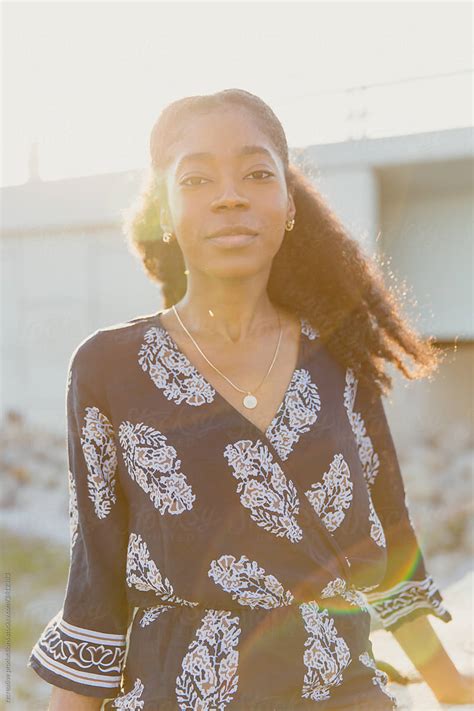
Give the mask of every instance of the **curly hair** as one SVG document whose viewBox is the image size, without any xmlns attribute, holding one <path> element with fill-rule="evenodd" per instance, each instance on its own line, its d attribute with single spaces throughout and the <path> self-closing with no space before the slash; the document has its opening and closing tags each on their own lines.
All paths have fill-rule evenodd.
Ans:
<svg viewBox="0 0 474 711">
<path fill-rule="evenodd" d="M 409 379 L 428 377 L 436 370 L 443 354 L 433 343 L 434 338 L 422 339 L 401 313 L 402 298 L 397 294 L 396 280 L 390 272 L 394 284 L 387 288 L 376 257 L 369 257 L 358 242 L 350 236 L 338 218 L 326 203 L 302 167 L 289 161 L 289 151 L 283 127 L 271 108 L 260 97 L 241 89 L 231 88 L 212 94 L 186 97 L 169 104 L 162 112 L 153 127 L 150 138 L 151 165 L 137 199 L 124 213 L 123 231 L 130 249 L 142 262 L 144 270 L 150 279 L 160 284 L 166 309 L 179 301 L 185 294 L 187 287 L 184 257 L 177 241 L 163 242 L 159 216 L 160 206 L 167 200 L 164 173 L 172 154 L 172 144 L 194 115 L 233 105 L 247 109 L 272 142 L 283 164 L 288 189 L 293 195 L 296 211 L 295 227 L 291 234 L 285 233 L 280 249 L 273 259 L 266 291 L 271 301 L 308 320 L 319 333 L 320 340 L 342 366 L 352 368 L 356 377 L 371 389 L 385 395 L 393 386 L 392 378 L 386 371 L 385 361 L 391 363 Z M 410 356 L 415 367 L 410 371 L 402 360 L 402 356 Z M 405 296 L 407 286 L 403 283 L 400 292 Z"/>
</svg>

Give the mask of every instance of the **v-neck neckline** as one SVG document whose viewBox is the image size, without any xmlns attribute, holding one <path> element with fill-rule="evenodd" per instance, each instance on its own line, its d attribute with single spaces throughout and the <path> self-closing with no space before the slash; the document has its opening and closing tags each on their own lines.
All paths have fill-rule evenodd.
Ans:
<svg viewBox="0 0 474 711">
<path fill-rule="evenodd" d="M 173 349 L 184 359 L 186 363 L 201 380 L 214 391 L 216 399 L 233 413 L 245 424 L 257 432 L 261 438 L 264 438 L 274 447 L 269 433 L 274 427 L 286 405 L 287 399 L 296 376 L 297 372 L 301 367 L 303 360 L 303 317 L 298 316 L 299 324 L 298 345 L 296 363 L 282 398 L 272 419 L 264 431 L 241 412 L 226 398 L 217 389 L 190 360 L 177 343 L 167 328 L 163 323 L 161 316 L 164 310 L 161 310 L 154 314 L 160 328 L 164 333 Z"/>
</svg>

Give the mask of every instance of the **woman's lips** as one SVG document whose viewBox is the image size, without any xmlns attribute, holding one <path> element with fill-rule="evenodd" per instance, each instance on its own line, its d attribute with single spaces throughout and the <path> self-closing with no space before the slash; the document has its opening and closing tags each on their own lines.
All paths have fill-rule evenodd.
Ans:
<svg viewBox="0 0 474 711">
<path fill-rule="evenodd" d="M 244 246 L 252 242 L 256 239 L 257 235 L 243 234 L 234 234 L 232 235 L 225 235 L 214 237 L 209 238 L 209 240 L 217 245 L 225 247 L 235 247 Z"/>
</svg>

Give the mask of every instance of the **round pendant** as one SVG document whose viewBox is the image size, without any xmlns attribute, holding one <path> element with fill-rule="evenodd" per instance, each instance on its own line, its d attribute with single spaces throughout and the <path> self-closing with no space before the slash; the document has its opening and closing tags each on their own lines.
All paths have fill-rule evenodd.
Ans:
<svg viewBox="0 0 474 711">
<path fill-rule="evenodd" d="M 247 394 L 243 399 L 243 403 L 246 408 L 251 409 L 255 408 L 257 404 L 257 400 L 255 396 L 250 394 Z"/>
</svg>

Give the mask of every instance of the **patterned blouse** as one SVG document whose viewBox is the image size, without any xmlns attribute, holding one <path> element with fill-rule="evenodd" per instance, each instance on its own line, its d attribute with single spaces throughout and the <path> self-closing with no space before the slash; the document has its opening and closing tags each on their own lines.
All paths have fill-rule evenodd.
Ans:
<svg viewBox="0 0 474 711">
<path fill-rule="evenodd" d="M 161 320 L 161 311 L 95 331 L 78 345 L 70 359 L 66 393 L 70 504 L 70 570 L 62 609 L 48 622 L 30 654 L 28 665 L 48 683 L 83 695 L 105 698 L 103 709 L 157 711 L 266 710 L 359 708 L 394 709 L 398 704 L 387 687 L 387 675 L 376 667 L 370 640 L 370 607 L 388 631 L 419 615 L 432 614 L 447 622 L 452 619 L 431 576 L 427 572 L 407 506 L 402 477 L 381 398 L 358 384 L 351 368 L 343 368 L 330 354 L 307 319 L 301 315 L 298 358 L 289 386 L 271 423 L 264 433 L 220 395 L 183 353 Z"/>
</svg>

